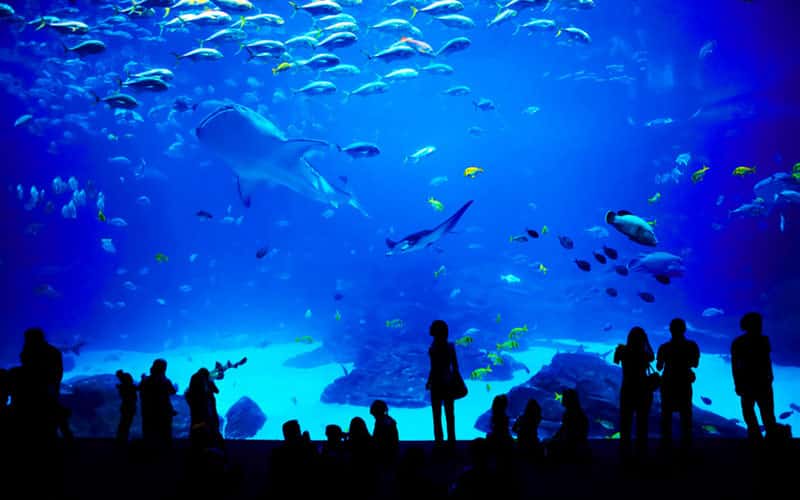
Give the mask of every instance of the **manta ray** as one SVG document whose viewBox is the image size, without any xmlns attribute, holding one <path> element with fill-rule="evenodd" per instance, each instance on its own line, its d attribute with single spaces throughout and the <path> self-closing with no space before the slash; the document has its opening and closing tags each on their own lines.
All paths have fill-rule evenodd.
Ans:
<svg viewBox="0 0 800 500">
<path fill-rule="evenodd" d="M 452 231 L 460 219 L 474 201 L 470 200 L 446 220 L 434 228 L 429 230 L 423 230 L 409 235 L 397 242 L 391 240 L 387 238 L 386 243 L 389 248 L 385 255 L 392 255 L 396 253 L 408 253 L 425 249 L 438 241 L 446 234 Z"/>
<path fill-rule="evenodd" d="M 309 198 L 338 208 L 341 204 L 348 204 L 366 216 L 367 214 L 352 194 L 340 188 L 332 186 L 306 159 L 306 154 L 314 148 L 329 149 L 331 144 L 322 140 L 298 138 L 290 139 L 270 120 L 251 109 L 235 103 L 226 103 L 217 107 L 200 122 L 195 131 L 200 143 L 223 159 L 237 173 L 239 194 L 245 205 L 249 206 L 253 191 L 261 184 L 279 184 Z"/>
</svg>

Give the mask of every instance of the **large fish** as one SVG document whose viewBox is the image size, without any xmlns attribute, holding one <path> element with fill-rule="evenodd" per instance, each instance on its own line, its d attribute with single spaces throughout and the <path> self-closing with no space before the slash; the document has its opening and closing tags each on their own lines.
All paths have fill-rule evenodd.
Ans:
<svg viewBox="0 0 800 500">
<path fill-rule="evenodd" d="M 311 139 L 290 139 L 272 122 L 253 110 L 238 104 L 228 103 L 219 106 L 202 120 L 195 130 L 200 143 L 221 157 L 237 174 L 239 181 L 239 193 L 245 205 L 249 206 L 252 192 L 260 184 L 273 183 L 282 185 L 304 196 L 337 208 L 342 204 L 348 204 L 366 216 L 367 214 L 352 194 L 331 185 L 304 157 L 312 148 L 331 148 L 330 144 L 324 141 Z"/>
<path fill-rule="evenodd" d="M 386 255 L 392 255 L 396 253 L 408 253 L 425 249 L 439 241 L 443 236 L 452 231 L 463 215 L 474 201 L 470 200 L 446 220 L 434 228 L 429 230 L 423 230 L 409 235 L 397 242 L 391 240 L 387 238 L 386 243 L 389 249 L 387 250 Z"/>
</svg>

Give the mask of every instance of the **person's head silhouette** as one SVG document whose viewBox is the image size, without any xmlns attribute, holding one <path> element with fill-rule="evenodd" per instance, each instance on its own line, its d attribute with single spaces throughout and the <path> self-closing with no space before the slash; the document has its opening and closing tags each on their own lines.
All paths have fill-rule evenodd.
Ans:
<svg viewBox="0 0 800 500">
<path fill-rule="evenodd" d="M 167 368 L 167 364 L 166 360 L 160 358 L 154 361 L 150 369 L 151 375 L 165 375 Z"/>
<path fill-rule="evenodd" d="M 686 323 L 683 319 L 679 318 L 674 318 L 670 323 L 670 331 L 673 339 L 684 339 L 687 328 Z"/>
<path fill-rule="evenodd" d="M 378 418 L 384 416 L 388 414 L 388 406 L 385 401 L 381 400 L 374 400 L 370 407 L 370 413 L 373 417 Z"/>
<path fill-rule="evenodd" d="M 562 395 L 562 405 L 565 409 L 570 410 L 580 410 L 580 403 L 576 389 L 565 389 Z"/>
<path fill-rule="evenodd" d="M 762 333 L 763 329 L 763 322 L 761 314 L 754 312 L 748 312 L 741 318 L 740 323 L 740 328 L 745 332 L 751 334 L 758 335 Z"/>
<path fill-rule="evenodd" d="M 338 443 L 342 441 L 343 436 L 343 432 L 340 426 L 335 424 L 328 424 L 325 429 L 325 434 L 328 441 L 334 443 Z"/>
<path fill-rule="evenodd" d="M 37 327 L 33 327 L 27 329 L 24 333 L 24 340 L 25 346 L 34 347 L 42 345 L 45 343 L 45 337 L 44 332 L 41 328 Z"/>
<path fill-rule="evenodd" d="M 449 331 L 447 323 L 445 321 L 437 319 L 432 322 L 430 326 L 429 333 L 436 340 L 446 340 L 448 336 Z"/>
<path fill-rule="evenodd" d="M 627 339 L 627 346 L 632 349 L 637 350 L 643 350 L 647 342 L 646 334 L 644 329 L 638 326 L 634 326 L 629 332 Z"/>
<path fill-rule="evenodd" d="M 300 425 L 298 420 L 294 419 L 287 421 L 283 423 L 282 428 L 283 435 L 286 442 L 294 443 L 300 441 L 302 435 Z"/>
<path fill-rule="evenodd" d="M 508 406 L 508 397 L 504 393 L 499 395 L 495 396 L 493 400 L 491 409 L 493 414 L 505 414 Z"/>
</svg>

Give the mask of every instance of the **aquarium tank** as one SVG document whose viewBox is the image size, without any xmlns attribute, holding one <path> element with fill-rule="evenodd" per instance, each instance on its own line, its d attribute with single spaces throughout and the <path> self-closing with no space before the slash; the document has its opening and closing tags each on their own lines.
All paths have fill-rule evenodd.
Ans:
<svg viewBox="0 0 800 500">
<path fill-rule="evenodd" d="M 217 405 L 228 438 L 281 439 L 281 423 L 296 418 L 313 439 L 324 439 L 324 427 L 360 416 L 371 426 L 370 403 L 385 400 L 404 440 L 433 440 L 430 394 L 426 389 L 430 322 L 446 320 L 469 394 L 455 403 L 456 435 L 461 440 L 485 435 L 493 397 L 509 393 L 512 422 L 532 396 L 543 406 L 542 439 L 559 427 L 563 389 L 576 388 L 596 439 L 619 437 L 618 398 L 621 372 L 611 353 L 635 325 L 644 328 L 654 349 L 669 339 L 669 321 L 680 316 L 702 351 L 693 390 L 697 435 L 744 436 L 741 409 L 731 379 L 730 346 L 745 312 L 760 311 L 771 343 L 776 411 L 781 422 L 800 426 L 800 314 L 797 307 L 800 288 L 800 73 L 798 66 L 797 5 L 775 0 L 503 0 L 325 0 L 313 2 L 274 0 L 4 0 L 0 5 L 0 124 L 2 203 L 0 367 L 17 366 L 25 329 L 37 325 L 64 354 L 62 397 L 78 437 L 112 437 L 120 410 L 114 373 L 121 368 L 138 380 L 158 357 L 168 361 L 167 377 L 177 385 L 175 436 L 186 436 L 189 414 L 182 395 L 198 368 L 222 368 Z"/>
</svg>

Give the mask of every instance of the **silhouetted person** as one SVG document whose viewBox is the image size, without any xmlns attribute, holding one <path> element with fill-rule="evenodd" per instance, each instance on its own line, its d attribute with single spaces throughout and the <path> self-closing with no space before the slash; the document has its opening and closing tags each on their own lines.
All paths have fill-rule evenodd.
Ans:
<svg viewBox="0 0 800 500">
<path fill-rule="evenodd" d="M 224 441 L 221 435 L 215 395 L 219 393 L 219 389 L 211 378 L 209 370 L 205 368 L 201 368 L 191 377 L 189 386 L 185 393 L 185 397 L 190 409 L 190 438 L 192 442 L 192 446 L 196 451 L 210 448 L 223 448 Z"/>
<path fill-rule="evenodd" d="M 399 462 L 394 482 L 392 498 L 396 500 L 407 500 L 411 499 L 422 500 L 447 498 L 447 484 L 442 481 L 434 481 L 430 474 L 431 469 L 427 465 L 424 447 L 416 446 L 408 447 Z"/>
<path fill-rule="evenodd" d="M 30 328 L 25 331 L 23 348 L 20 354 L 21 368 L 17 389 L 19 393 L 19 422 L 22 426 L 23 434 L 28 438 L 49 440 L 56 437 L 57 428 L 63 428 L 68 415 L 67 409 L 62 407 L 59 402 L 60 388 L 63 376 L 63 361 L 61 352 L 45 340 L 44 332 L 39 328 Z M 67 432 L 64 437 L 70 437 L 71 433 Z"/>
<path fill-rule="evenodd" d="M 571 462 L 578 461 L 588 458 L 588 441 L 589 421 L 581 407 L 577 391 L 573 389 L 565 389 L 562 395 L 561 402 L 565 410 L 562 416 L 562 422 L 561 426 L 548 443 L 547 450 L 549 456 L 558 462 Z"/>
<path fill-rule="evenodd" d="M 298 420 L 292 419 L 282 425 L 284 440 L 280 446 L 274 449 L 271 464 L 272 469 L 270 475 L 272 498 L 311 498 L 315 496 L 317 484 L 314 480 L 318 471 L 318 457 L 307 433 L 303 433 Z"/>
<path fill-rule="evenodd" d="M 698 367 L 700 354 L 698 345 L 693 341 L 685 339 L 686 325 L 684 319 L 674 318 L 670 324 L 671 340 L 661 345 L 658 350 L 657 357 L 657 370 L 662 371 L 661 396 L 661 429 L 662 449 L 671 444 L 672 436 L 672 414 L 677 411 L 680 415 L 681 437 L 681 442 L 684 452 L 691 446 L 692 432 L 692 385 L 696 378 L 693 368 Z"/>
<path fill-rule="evenodd" d="M 342 498 L 346 490 L 346 458 L 344 438 L 344 433 L 340 425 L 330 424 L 325 427 L 326 440 L 320 447 L 319 457 L 320 477 L 321 489 L 325 491 L 329 498 Z"/>
<path fill-rule="evenodd" d="M 614 354 L 614 363 L 622 365 L 622 381 L 620 393 L 620 449 L 624 457 L 629 456 L 631 451 L 632 431 L 634 416 L 636 416 L 636 450 L 641 456 L 646 453 L 648 437 L 648 424 L 653 395 L 647 380 L 648 368 L 655 357 L 645 331 L 640 327 L 636 326 L 631 329 L 627 338 L 627 343 L 618 345 Z"/>
<path fill-rule="evenodd" d="M 490 429 L 486 436 L 486 440 L 492 450 L 501 457 L 507 457 L 513 446 L 513 439 L 510 433 L 510 420 L 507 414 L 508 402 L 508 395 L 501 394 L 494 397 L 491 408 Z"/>
<path fill-rule="evenodd" d="M 512 430 L 517 436 L 518 449 L 523 457 L 534 461 L 543 458 L 544 452 L 538 434 L 538 429 L 542 419 L 542 412 L 541 407 L 535 399 L 531 398 L 527 403 L 523 413 L 517 418 L 512 427 Z"/>
<path fill-rule="evenodd" d="M 164 359 L 156 359 L 151 367 L 149 376 L 143 376 L 140 386 L 140 397 L 143 438 L 148 445 L 157 449 L 171 446 L 172 437 L 172 421 L 176 413 L 172 405 L 170 397 L 176 393 L 176 389 L 166 375 L 167 363 Z"/>
<path fill-rule="evenodd" d="M 116 436 L 118 443 L 125 443 L 128 441 L 130 428 L 136 413 L 138 394 L 138 389 L 131 374 L 118 369 L 115 374 L 119 382 L 116 386 L 121 400 L 120 411 L 120 419 Z"/>
<path fill-rule="evenodd" d="M 383 463 L 394 463 L 397 457 L 399 446 L 399 435 L 396 421 L 388 413 L 388 405 L 382 400 L 374 400 L 370 407 L 370 414 L 375 418 L 372 437 L 377 457 Z"/>
<path fill-rule="evenodd" d="M 736 394 L 740 396 L 743 415 L 750 439 L 761 439 L 762 435 L 755 412 L 755 403 L 759 406 L 762 422 L 767 431 L 767 436 L 775 428 L 776 420 L 774 412 L 774 399 L 772 386 L 773 376 L 769 338 L 762 333 L 763 323 L 762 316 L 754 311 L 744 315 L 740 321 L 740 327 L 745 333 L 735 339 L 731 346 L 731 363 Z"/>
<path fill-rule="evenodd" d="M 377 468 L 374 442 L 365 422 L 361 417 L 355 417 L 351 419 L 345 443 L 349 470 L 348 488 L 346 498 L 371 498 L 375 490 L 377 477 Z"/>
<path fill-rule="evenodd" d="M 442 320 L 434 320 L 430 326 L 429 332 L 433 339 L 429 349 L 430 369 L 426 385 L 426 389 L 430 390 L 433 416 L 435 444 L 439 445 L 443 443 L 442 414 L 442 405 L 444 407 L 447 429 L 448 444 L 454 445 L 456 440 L 455 431 L 454 398 L 450 392 L 452 387 L 451 382 L 458 373 L 458 363 L 454 343 L 448 341 L 448 324 Z"/>
</svg>

